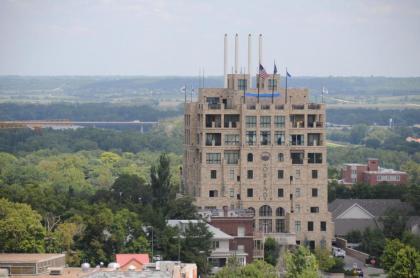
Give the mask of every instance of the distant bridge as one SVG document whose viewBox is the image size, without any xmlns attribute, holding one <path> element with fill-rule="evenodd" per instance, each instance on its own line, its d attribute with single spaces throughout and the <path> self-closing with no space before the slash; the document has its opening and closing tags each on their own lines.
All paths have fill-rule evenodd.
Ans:
<svg viewBox="0 0 420 278">
<path fill-rule="evenodd" d="M 144 125 L 148 125 L 155 126 L 159 125 L 159 121 L 141 121 L 137 120 L 133 121 L 82 121 L 60 120 L 29 120 L 27 121 L 0 121 L 0 129 L 11 129 L 28 128 L 32 129 L 37 130 L 45 128 L 58 127 L 83 126 L 87 126 L 114 125 L 123 125 L 127 126 L 132 125 L 136 125 L 140 126 L 140 131 L 143 132 Z"/>
</svg>

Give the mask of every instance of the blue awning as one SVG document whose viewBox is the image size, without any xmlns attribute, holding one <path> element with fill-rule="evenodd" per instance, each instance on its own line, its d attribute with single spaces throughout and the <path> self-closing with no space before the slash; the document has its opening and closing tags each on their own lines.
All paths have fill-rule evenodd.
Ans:
<svg viewBox="0 0 420 278">
<path fill-rule="evenodd" d="M 274 92 L 273 94 L 271 93 L 260 93 L 259 96 L 261 98 L 271 98 L 272 96 L 277 97 L 281 96 L 279 92 Z M 246 92 L 245 95 L 245 97 L 258 97 L 258 93 L 250 92 Z"/>
</svg>

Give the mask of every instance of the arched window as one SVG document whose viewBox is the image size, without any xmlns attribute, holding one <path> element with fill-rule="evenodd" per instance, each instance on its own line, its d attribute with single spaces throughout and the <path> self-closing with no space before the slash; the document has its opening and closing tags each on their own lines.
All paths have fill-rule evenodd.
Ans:
<svg viewBox="0 0 420 278">
<path fill-rule="evenodd" d="M 248 153 L 247 157 L 247 161 L 250 162 L 254 161 L 253 160 L 253 154 L 252 153 Z"/>
<path fill-rule="evenodd" d="M 253 216 L 255 216 L 255 209 L 253 207 L 249 207 L 248 210 L 249 213 Z"/>
<path fill-rule="evenodd" d="M 283 208 L 282 207 L 278 207 L 276 210 L 276 216 L 279 217 L 283 217 L 285 214 L 285 212 Z"/>
<path fill-rule="evenodd" d="M 270 206 L 266 205 L 265 205 L 261 207 L 260 206 L 259 212 L 259 216 L 262 217 L 271 217 L 272 215 L 272 210 Z"/>
</svg>

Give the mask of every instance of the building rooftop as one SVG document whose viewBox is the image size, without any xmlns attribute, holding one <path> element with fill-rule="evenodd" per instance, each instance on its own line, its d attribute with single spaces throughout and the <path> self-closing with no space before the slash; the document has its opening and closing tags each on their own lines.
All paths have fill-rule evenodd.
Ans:
<svg viewBox="0 0 420 278">
<path fill-rule="evenodd" d="M 340 215 L 348 209 L 354 205 L 357 204 L 374 216 L 377 217 L 383 216 L 388 209 L 405 210 L 409 212 L 413 210 L 413 207 L 409 204 L 398 199 L 336 199 L 328 205 L 328 210 L 332 213 L 333 219 Z"/>
<path fill-rule="evenodd" d="M 225 233 L 221 230 L 207 223 L 206 224 L 206 225 L 208 229 L 213 235 L 213 239 L 227 239 L 225 240 L 233 239 L 233 237 Z M 204 223 L 203 221 L 199 220 L 168 220 L 167 222 L 169 226 L 175 227 L 177 226 L 190 224 Z"/>
<path fill-rule="evenodd" d="M 378 171 L 365 171 L 365 173 L 374 174 L 406 174 L 406 172 L 396 170 L 392 169 L 389 169 L 380 167 L 379 166 Z"/>
<path fill-rule="evenodd" d="M 44 261 L 58 258 L 63 257 L 66 255 L 64 254 L 57 254 L 53 253 L 49 254 L 45 253 L 0 253 L 0 263 L 36 263 Z"/>
</svg>

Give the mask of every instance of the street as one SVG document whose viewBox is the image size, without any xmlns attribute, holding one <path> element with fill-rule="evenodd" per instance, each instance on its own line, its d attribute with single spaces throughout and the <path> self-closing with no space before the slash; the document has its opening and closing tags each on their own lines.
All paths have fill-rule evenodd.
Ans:
<svg viewBox="0 0 420 278">
<path fill-rule="evenodd" d="M 361 261 L 353 257 L 347 255 L 344 260 L 345 264 L 344 268 L 347 269 L 352 269 L 354 264 L 357 264 L 357 267 L 362 269 L 363 273 L 364 273 L 364 277 L 370 277 L 370 275 L 375 275 L 375 278 L 376 277 L 386 277 L 386 273 L 385 275 L 383 269 L 371 267 L 366 267 L 364 263 L 364 262 Z M 376 275 L 380 274 L 377 276 Z"/>
</svg>

